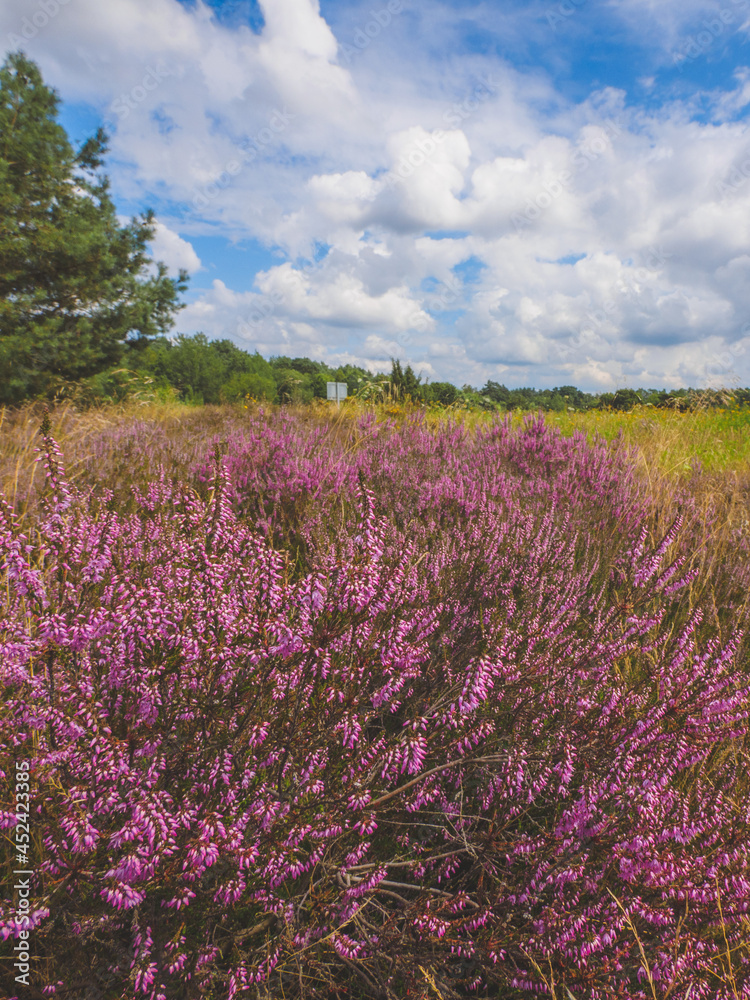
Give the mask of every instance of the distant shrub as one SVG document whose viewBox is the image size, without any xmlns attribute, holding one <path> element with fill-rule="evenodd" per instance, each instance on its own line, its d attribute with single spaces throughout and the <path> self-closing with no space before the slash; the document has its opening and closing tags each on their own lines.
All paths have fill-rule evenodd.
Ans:
<svg viewBox="0 0 750 1000">
<path fill-rule="evenodd" d="M 220 395 L 225 402 L 234 402 L 248 396 L 258 400 L 265 400 L 272 401 L 276 394 L 276 386 L 273 378 L 252 372 L 240 372 L 231 376 L 227 382 L 222 385 Z"/>
<path fill-rule="evenodd" d="M 428 401 L 434 401 L 446 406 L 453 404 L 459 398 L 461 394 L 458 388 L 450 382 L 432 382 L 423 387 L 423 398 Z"/>
<path fill-rule="evenodd" d="M 165 338 L 155 339 L 144 348 L 134 349 L 131 363 L 141 371 L 150 375 L 159 381 L 175 387 L 183 400 L 207 404 L 215 404 L 240 398 L 249 391 L 258 398 L 274 399 L 276 392 L 272 370 L 268 362 L 258 354 L 249 354 L 228 340 L 210 341 L 202 334 L 191 337 L 181 335 L 172 340 Z"/>
</svg>

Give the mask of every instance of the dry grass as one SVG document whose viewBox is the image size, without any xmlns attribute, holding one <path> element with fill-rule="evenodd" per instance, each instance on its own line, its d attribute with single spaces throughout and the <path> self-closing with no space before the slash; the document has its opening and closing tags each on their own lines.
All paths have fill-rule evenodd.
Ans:
<svg viewBox="0 0 750 1000">
<path fill-rule="evenodd" d="M 591 438 L 599 436 L 631 449 L 647 480 L 691 479 L 697 470 L 714 477 L 731 480 L 740 491 L 750 479 L 750 410 L 726 409 L 686 413 L 639 407 L 628 413 L 593 411 L 582 413 L 546 414 L 545 419 L 567 436 L 578 430 Z M 147 403 L 126 403 L 77 411 L 73 403 L 64 403 L 51 410 L 53 432 L 65 454 L 71 476 L 85 458 L 87 443 L 107 428 L 131 421 L 160 425 L 176 435 L 192 426 L 210 423 L 219 431 L 225 422 L 235 423 L 242 415 L 242 406 L 194 407 L 179 403 Z M 14 496 L 25 474 L 33 465 L 44 405 L 30 404 L 16 411 L 0 407 L 0 485 L 7 495 Z M 288 407 L 296 419 L 330 422 L 332 430 L 352 424 L 368 405 L 350 400 L 337 410 L 321 400 L 310 406 Z M 427 423 L 438 423 L 448 416 L 470 428 L 485 425 L 493 416 L 475 411 L 423 409 Z M 388 403 L 374 406 L 378 419 L 401 422 L 418 408 L 408 404 Z M 525 415 L 516 411 L 510 417 L 514 424 L 522 422 Z"/>
<path fill-rule="evenodd" d="M 680 512 L 689 524 L 690 562 L 701 571 L 692 587 L 691 602 L 712 605 L 717 616 L 725 604 L 731 605 L 732 617 L 738 622 L 750 608 L 750 595 L 745 591 L 742 600 L 729 599 L 727 590 L 715 590 L 717 578 L 729 583 L 721 568 L 750 558 L 750 413 L 743 411 L 706 411 L 694 413 L 655 411 L 647 415 L 635 411 L 631 414 L 585 414 L 576 422 L 579 429 L 604 436 L 631 451 L 645 492 L 657 520 L 664 528 Z"/>
<path fill-rule="evenodd" d="M 641 407 L 629 413 L 603 412 L 548 414 L 546 418 L 566 435 L 578 430 L 590 437 L 600 435 L 631 451 L 643 485 L 659 523 L 665 524 L 681 507 L 691 520 L 692 559 L 701 570 L 694 597 L 703 596 L 721 563 L 750 543 L 750 412 L 724 409 L 685 413 Z M 246 415 L 241 406 L 192 407 L 175 403 L 120 404 L 80 411 L 68 402 L 51 410 L 52 431 L 63 452 L 68 476 L 91 482 L 97 474 L 96 443 L 135 422 L 145 445 L 138 460 L 151 466 L 138 472 L 126 453 L 110 455 L 105 468 L 117 468 L 123 486 L 131 474 L 140 479 L 163 463 L 171 475 L 188 475 L 184 455 L 198 450 L 213 437 L 241 424 Z M 21 510 L 39 478 L 35 458 L 44 406 L 35 403 L 17 410 L 0 409 L 0 490 Z M 352 423 L 362 414 L 364 406 L 352 400 L 338 410 L 323 401 L 311 407 L 292 407 L 287 412 L 300 421 L 327 422 L 331 437 L 350 436 Z M 401 423 L 415 409 L 407 405 L 388 403 L 375 406 L 377 418 Z M 491 418 L 482 413 L 458 411 L 449 414 L 471 428 L 483 425 Z M 429 423 L 446 419 L 439 411 L 426 411 Z M 513 414 L 513 423 L 523 420 L 522 414 Z"/>
<path fill-rule="evenodd" d="M 121 404 L 77 410 L 74 404 L 65 402 L 50 409 L 52 433 L 62 452 L 67 475 L 74 481 L 87 472 L 95 455 L 94 443 L 109 430 L 137 421 L 163 429 L 171 437 L 189 433 L 191 424 L 197 422 L 213 424 L 218 433 L 229 415 L 218 407 L 193 408 L 176 403 Z M 35 403 L 18 409 L 0 408 L 0 491 L 13 505 L 22 509 L 39 481 L 37 458 L 40 436 L 40 426 L 45 410 L 45 404 Z"/>
<path fill-rule="evenodd" d="M 44 411 L 43 404 L 31 404 L 19 409 L 0 408 L 0 490 L 14 505 L 20 497 L 24 497 L 32 490 L 37 477 L 37 452 L 40 426 Z M 64 404 L 51 410 L 52 432 L 66 455 L 71 475 L 75 476 L 76 467 L 85 460 L 87 441 L 123 415 L 108 409 L 90 410 L 84 414 L 79 414 L 71 404 Z"/>
</svg>

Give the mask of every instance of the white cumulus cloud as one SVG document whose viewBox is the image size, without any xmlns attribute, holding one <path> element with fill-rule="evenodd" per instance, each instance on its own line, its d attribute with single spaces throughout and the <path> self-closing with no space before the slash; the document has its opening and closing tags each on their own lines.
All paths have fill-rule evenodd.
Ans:
<svg viewBox="0 0 750 1000">
<path fill-rule="evenodd" d="M 154 260 L 162 262 L 166 265 L 170 274 L 175 276 L 182 268 L 192 273 L 201 269 L 201 261 L 190 242 L 182 238 L 178 234 L 156 219 L 154 230 L 154 237 L 149 246 Z"/>
</svg>

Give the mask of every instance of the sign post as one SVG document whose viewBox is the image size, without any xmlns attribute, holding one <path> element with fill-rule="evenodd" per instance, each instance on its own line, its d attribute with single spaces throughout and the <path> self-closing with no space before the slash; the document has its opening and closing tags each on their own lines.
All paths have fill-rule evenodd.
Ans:
<svg viewBox="0 0 750 1000">
<path fill-rule="evenodd" d="M 339 382 L 327 382 L 327 400 L 335 400 L 338 407 L 343 399 L 347 398 L 347 383 Z"/>
</svg>

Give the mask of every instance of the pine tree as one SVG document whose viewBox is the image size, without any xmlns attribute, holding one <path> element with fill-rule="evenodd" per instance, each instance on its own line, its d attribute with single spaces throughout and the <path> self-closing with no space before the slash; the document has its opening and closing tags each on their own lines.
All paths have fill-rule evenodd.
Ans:
<svg viewBox="0 0 750 1000">
<path fill-rule="evenodd" d="M 416 401 L 422 397 L 422 388 L 420 384 L 421 376 L 417 376 L 409 364 L 403 370 L 399 360 L 391 358 L 392 366 L 390 379 L 393 398 L 402 399 L 410 398 Z"/>
<path fill-rule="evenodd" d="M 107 146 L 107 136 L 101 128 L 75 152 L 58 120 L 58 93 L 45 85 L 38 67 L 21 52 L 10 55 L 0 69 L 0 404 L 13 404 L 44 392 L 59 379 L 75 380 L 95 374 L 120 361 L 127 343 L 143 341 L 172 327 L 178 294 L 186 289 L 187 273 L 182 270 L 177 279 L 168 278 L 165 264 L 154 264 L 146 249 L 154 234 L 154 215 L 149 211 L 122 227 L 118 222 L 107 179 L 99 172 Z"/>
</svg>

